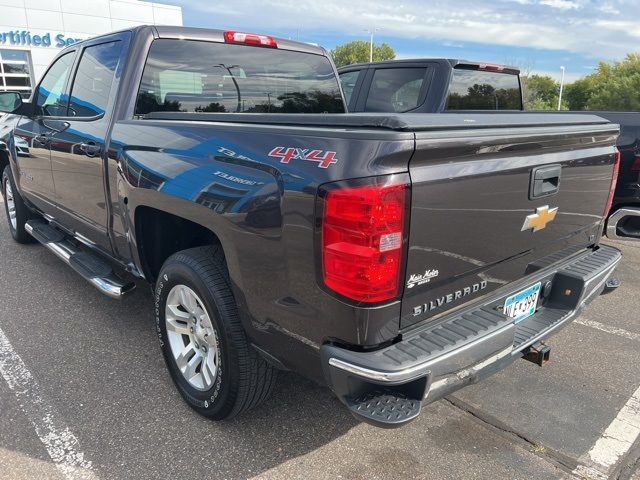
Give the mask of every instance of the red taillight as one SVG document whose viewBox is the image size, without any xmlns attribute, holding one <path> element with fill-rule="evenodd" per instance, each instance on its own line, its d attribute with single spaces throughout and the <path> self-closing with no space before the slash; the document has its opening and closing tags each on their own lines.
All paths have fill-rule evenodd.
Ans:
<svg viewBox="0 0 640 480">
<path fill-rule="evenodd" d="M 614 165 L 612 177 L 609 194 L 605 210 L 603 214 L 604 218 L 608 217 L 610 211 L 613 204 L 614 197 L 619 171 L 621 156 L 620 152 L 616 151 L 614 158 Z"/>
<path fill-rule="evenodd" d="M 479 64 L 479 70 L 488 71 L 495 71 L 500 72 L 505 70 L 505 67 L 501 65 L 489 64 Z"/>
<path fill-rule="evenodd" d="M 398 296 L 400 292 L 400 275 L 402 270 L 408 188 L 406 183 L 389 182 L 373 185 L 336 187 L 326 191 L 321 232 L 323 279 L 326 286 L 333 291 L 350 299 L 360 302 L 380 302 L 389 300 Z"/>
<path fill-rule="evenodd" d="M 269 36 L 250 33 L 231 31 L 226 31 L 224 34 L 225 42 L 230 43 L 236 43 L 273 48 L 277 48 L 277 42 L 273 37 Z"/>
<path fill-rule="evenodd" d="M 634 163 L 632 164 L 631 171 L 640 171 L 640 154 L 636 154 L 635 157 Z"/>
</svg>

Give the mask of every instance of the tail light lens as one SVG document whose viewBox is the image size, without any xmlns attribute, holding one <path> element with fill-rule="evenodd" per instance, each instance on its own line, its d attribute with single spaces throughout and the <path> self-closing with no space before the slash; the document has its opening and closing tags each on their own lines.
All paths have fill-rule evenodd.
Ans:
<svg viewBox="0 0 640 480">
<path fill-rule="evenodd" d="M 409 189 L 407 180 L 403 175 L 401 181 L 396 177 L 379 177 L 365 184 L 334 184 L 323 189 L 324 200 L 321 231 L 322 273 L 324 284 L 331 290 L 353 301 L 373 303 L 391 300 L 399 295 L 406 236 L 405 231 Z"/>
<path fill-rule="evenodd" d="M 277 43 L 275 39 L 270 36 L 250 33 L 233 31 L 226 31 L 224 34 L 225 43 L 236 43 L 272 48 L 277 48 Z"/>
<path fill-rule="evenodd" d="M 492 64 L 479 64 L 478 69 L 484 71 L 488 71 L 501 72 L 505 70 L 505 66 Z"/>
<path fill-rule="evenodd" d="M 636 154 L 635 157 L 633 165 L 632 163 L 631 171 L 640 171 L 640 154 Z"/>
<path fill-rule="evenodd" d="M 618 178 L 621 158 L 621 155 L 619 151 L 616 151 L 614 158 L 614 165 L 612 178 L 610 188 L 609 194 L 605 210 L 603 216 L 607 218 L 611 210 L 613 204 L 614 196 Z"/>
</svg>

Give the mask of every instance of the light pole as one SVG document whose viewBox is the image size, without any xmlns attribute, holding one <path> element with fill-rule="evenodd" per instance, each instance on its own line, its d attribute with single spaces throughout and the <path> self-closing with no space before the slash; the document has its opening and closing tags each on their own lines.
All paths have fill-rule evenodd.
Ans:
<svg viewBox="0 0 640 480">
<path fill-rule="evenodd" d="M 238 113 L 245 109 L 243 107 L 243 102 L 241 98 L 241 93 L 237 82 L 235 77 L 231 71 L 232 68 L 239 68 L 239 65 L 234 65 L 228 66 L 224 64 L 218 64 L 213 67 L 218 67 L 227 70 L 234 84 L 235 88 L 237 92 L 237 103 L 236 112 Z"/>
<path fill-rule="evenodd" d="M 380 28 L 373 27 L 375 28 L 367 29 L 364 31 L 370 35 L 370 54 L 369 63 L 373 62 L 373 55 L 374 37 L 374 33 L 379 32 Z"/>
<path fill-rule="evenodd" d="M 558 105 L 557 110 L 560 111 L 561 110 L 561 106 L 563 90 L 565 74 L 565 66 L 560 66 L 561 72 L 561 78 L 559 96 Z"/>
</svg>

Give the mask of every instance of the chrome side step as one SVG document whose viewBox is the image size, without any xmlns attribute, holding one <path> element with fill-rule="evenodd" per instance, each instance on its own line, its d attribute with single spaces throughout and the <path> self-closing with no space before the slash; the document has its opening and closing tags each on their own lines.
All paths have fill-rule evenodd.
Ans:
<svg viewBox="0 0 640 480">
<path fill-rule="evenodd" d="M 135 283 L 125 281 L 117 275 L 109 264 L 94 254 L 80 250 L 63 232 L 42 221 L 36 220 L 29 220 L 25 226 L 25 230 L 83 277 L 86 280 L 104 294 L 112 298 L 118 299 L 131 292 L 135 289 Z"/>
<path fill-rule="evenodd" d="M 609 216 L 606 232 L 607 237 L 616 240 L 640 240 L 640 216 L 640 208 L 627 207 L 621 208 Z"/>
</svg>

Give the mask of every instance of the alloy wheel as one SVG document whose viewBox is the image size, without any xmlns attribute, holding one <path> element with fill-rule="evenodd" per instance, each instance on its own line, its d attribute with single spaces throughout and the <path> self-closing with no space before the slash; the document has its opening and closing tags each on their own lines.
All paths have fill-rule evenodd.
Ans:
<svg viewBox="0 0 640 480">
<path fill-rule="evenodd" d="M 193 387 L 202 391 L 209 390 L 214 384 L 218 374 L 220 354 L 217 333 L 203 303 L 196 293 L 188 286 L 179 284 L 172 288 L 167 297 L 165 312 L 165 321 L 168 339 L 172 354 L 180 371 L 187 382 Z"/>
</svg>

